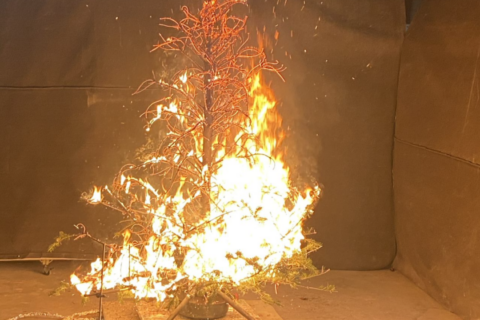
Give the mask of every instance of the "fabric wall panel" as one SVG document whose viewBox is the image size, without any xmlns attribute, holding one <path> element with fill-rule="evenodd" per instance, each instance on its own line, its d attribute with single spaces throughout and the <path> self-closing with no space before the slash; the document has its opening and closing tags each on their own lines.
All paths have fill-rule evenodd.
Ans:
<svg viewBox="0 0 480 320">
<path fill-rule="evenodd" d="M 142 120 L 139 116 L 158 93 L 152 90 L 137 96 L 131 96 L 131 90 L 81 89 L 18 89 L 14 90 L 0 90 L 2 139 L 1 174 L 3 182 L 0 187 L 1 223 L 0 258 L 35 256 L 62 256 L 81 257 L 85 254 L 94 254 L 99 252 L 89 241 L 81 241 L 60 248 L 52 254 L 45 252 L 59 231 L 75 234 L 74 224 L 83 223 L 98 237 L 106 239 L 119 229 L 117 222 L 121 220 L 121 215 L 99 207 L 89 206 L 80 199 L 83 192 L 89 192 L 94 186 L 110 183 L 122 165 L 135 159 L 135 153 L 146 141 Z"/>
<path fill-rule="evenodd" d="M 92 40 L 94 29 L 94 7 L 87 0 L 69 1 L 60 0 L 56 1 L 46 0 L 31 1 L 25 0 L 6 0 L 0 2 L 0 86 L 9 87 L 23 87 L 86 86 L 92 83 L 95 72 L 95 52 Z"/>
<path fill-rule="evenodd" d="M 469 0 L 460 2 L 424 0 L 405 38 L 400 71 L 397 112 L 394 172 L 395 208 L 395 220 L 398 248 L 395 267 L 451 310 L 467 319 L 476 319 L 480 316 L 479 301 L 480 297 L 479 278 L 480 260 L 478 256 L 479 242 L 477 232 L 480 223 L 478 217 L 478 186 L 480 174 L 478 160 L 480 150 L 479 65 L 480 49 L 479 24 L 480 5 L 479 1 Z"/>
<path fill-rule="evenodd" d="M 480 313 L 480 290 L 477 285 L 480 280 L 478 269 L 480 265 L 480 258 L 477 250 L 480 245 L 478 212 L 480 211 L 480 203 L 478 199 L 480 180 L 480 167 L 413 145 L 397 141 L 395 148 L 395 180 L 396 231 L 398 246 L 398 252 L 395 267 L 410 278 L 423 289 L 451 310 L 467 319 L 476 319 Z"/>
</svg>

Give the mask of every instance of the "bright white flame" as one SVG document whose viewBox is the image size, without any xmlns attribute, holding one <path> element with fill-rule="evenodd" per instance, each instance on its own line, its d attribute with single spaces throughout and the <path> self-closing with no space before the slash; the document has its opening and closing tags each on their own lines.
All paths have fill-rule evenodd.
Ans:
<svg viewBox="0 0 480 320">
<path fill-rule="evenodd" d="M 100 203 L 102 200 L 101 189 L 96 187 L 94 187 L 94 191 L 92 197 L 88 200 L 92 203 Z"/>
<path fill-rule="evenodd" d="M 181 82 L 185 83 L 184 84 L 186 83 L 188 79 L 187 74 L 187 72 L 184 72 L 186 73 L 181 76 L 180 77 Z"/>
</svg>

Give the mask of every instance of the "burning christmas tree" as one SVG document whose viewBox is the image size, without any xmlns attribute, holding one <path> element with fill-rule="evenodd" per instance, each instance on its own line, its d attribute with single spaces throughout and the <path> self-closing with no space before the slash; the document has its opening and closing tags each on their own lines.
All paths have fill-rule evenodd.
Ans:
<svg viewBox="0 0 480 320">
<path fill-rule="evenodd" d="M 87 275 L 73 274 L 70 281 L 83 294 L 120 287 L 126 288 L 138 298 L 154 298 L 175 307 L 193 295 L 208 299 L 218 294 L 228 300 L 234 292 L 253 291 L 270 300 L 262 289 L 266 283 L 294 285 L 304 277 L 318 273 L 306 255 L 321 245 L 304 237 L 303 225 L 321 191 L 318 187 L 299 189 L 292 184 L 288 167 L 282 159 L 282 121 L 277 111 L 274 95 L 263 83 L 262 72 L 269 71 L 280 76 L 282 68 L 268 60 L 263 50 L 250 45 L 247 29 L 247 18 L 236 17 L 231 10 L 238 5 L 247 5 L 243 0 L 207 0 L 198 14 L 192 14 L 187 7 L 183 7 L 184 18 L 179 21 L 163 17 L 161 25 L 172 30 L 178 35 L 166 38 L 153 48 L 182 55 L 186 64 L 169 79 L 156 79 L 143 82 L 137 93 L 153 86 L 160 86 L 166 95 L 151 104 L 145 113 L 147 132 L 159 131 L 162 138 L 155 150 L 145 155 L 138 164 L 123 167 L 110 186 L 95 189 L 84 197 L 90 204 L 107 206 L 121 213 L 126 223 L 122 232 L 123 244 L 104 244 L 106 256 L 93 262 Z M 96 240 L 81 224 L 82 231 L 76 238 L 89 237 Z"/>
</svg>

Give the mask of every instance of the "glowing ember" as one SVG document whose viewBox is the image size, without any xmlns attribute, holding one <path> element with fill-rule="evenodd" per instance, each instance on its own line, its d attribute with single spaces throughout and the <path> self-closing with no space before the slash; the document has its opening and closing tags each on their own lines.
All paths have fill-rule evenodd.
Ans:
<svg viewBox="0 0 480 320">
<path fill-rule="evenodd" d="M 84 295 L 96 290 L 112 288 L 125 285 L 139 298 L 151 297 L 161 301 L 174 296 L 175 290 L 189 291 L 196 284 L 207 285 L 212 282 L 224 287 L 238 287 L 260 278 L 280 282 L 278 266 L 303 253 L 302 242 L 304 236 L 302 225 L 321 190 L 317 187 L 298 190 L 292 185 L 288 167 L 282 159 L 281 144 L 284 134 L 281 129 L 282 120 L 277 111 L 273 93 L 262 82 L 260 69 L 277 70 L 263 59 L 263 52 L 243 47 L 238 55 L 261 60 L 255 69 L 245 69 L 227 58 L 235 52 L 218 52 L 207 71 L 183 70 L 176 75 L 172 83 L 156 80 L 151 82 L 177 93 L 154 104 L 155 110 L 147 110 L 148 132 L 156 122 L 166 123 L 168 131 L 165 135 L 168 143 L 137 166 L 131 165 L 123 169 L 111 188 L 96 189 L 85 198 L 92 204 L 101 203 L 122 212 L 131 224 L 123 234 L 123 246 L 109 246 L 108 256 L 102 266 L 102 260 L 97 259 L 86 276 L 72 275 L 71 282 Z M 227 26 L 234 20 L 236 28 L 225 28 L 217 32 L 226 32 L 230 38 L 244 30 L 246 20 L 228 17 L 229 7 L 238 2 L 225 0 L 222 5 L 212 2 L 206 2 L 198 20 L 184 8 L 187 19 L 169 26 L 187 32 L 210 23 L 214 26 L 220 22 Z M 169 37 L 161 46 L 175 51 L 175 41 L 188 41 Z M 207 107 L 199 106 L 198 95 L 200 91 Z M 224 41 L 235 41 L 225 36 Z M 219 68 L 226 58 L 228 63 Z M 287 264 L 289 268 L 302 268 Z M 193 42 L 199 40 L 186 37 Z M 152 174 L 146 175 L 148 169 Z"/>
</svg>

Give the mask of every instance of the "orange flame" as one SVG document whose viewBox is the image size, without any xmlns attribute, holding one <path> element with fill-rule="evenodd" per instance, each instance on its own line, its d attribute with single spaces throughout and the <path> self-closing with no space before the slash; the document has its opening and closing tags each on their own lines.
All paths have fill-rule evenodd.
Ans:
<svg viewBox="0 0 480 320">
<path fill-rule="evenodd" d="M 151 297 L 162 301 L 168 297 L 168 290 L 173 289 L 180 280 L 202 281 L 215 280 L 239 284 L 255 274 L 256 270 L 245 259 L 254 259 L 267 270 L 278 264 L 282 258 L 288 258 L 301 249 L 301 242 L 304 238 L 302 231 L 302 222 L 320 191 L 318 187 L 305 189 L 301 192 L 292 187 L 288 166 L 282 160 L 280 146 L 284 135 L 281 129 L 281 118 L 277 111 L 273 93 L 262 84 L 261 75 L 257 74 L 250 82 L 250 96 L 249 119 L 245 126 L 250 138 L 243 144 L 254 157 L 238 157 L 236 151 L 226 156 L 224 151 L 215 155 L 218 159 L 224 157 L 220 168 L 212 174 L 210 198 L 213 204 L 208 216 L 199 225 L 205 224 L 204 231 L 191 234 L 181 226 L 185 208 L 199 193 L 189 197 L 183 189 L 183 182 L 176 195 L 169 198 L 150 212 L 154 215 L 151 225 L 153 235 L 142 251 L 132 243 L 128 231 L 124 235 L 124 245 L 119 257 L 115 260 L 106 261 L 105 265 L 103 285 L 106 290 L 120 285 L 129 286 L 137 298 Z M 102 268 L 101 260 L 97 259 L 91 266 L 89 274 L 81 280 L 76 274 L 72 275 L 71 282 L 84 295 L 100 289 L 99 274 Z M 152 199 L 158 199 L 161 193 L 149 183 L 133 177 L 121 176 L 121 184 L 127 183 L 126 192 L 132 191 L 130 187 L 132 181 L 139 182 L 144 188 L 144 205 L 151 207 Z M 180 267 L 176 264 L 174 252 L 179 249 L 186 254 Z M 172 103 L 165 111 L 180 117 L 179 109 Z M 96 188 L 90 202 L 101 202 L 101 192 Z M 168 205 L 174 212 L 170 219 L 165 219 Z M 201 148 L 197 147 L 188 156 L 201 155 Z M 197 146 L 202 142 L 201 130 L 196 137 Z M 155 158 L 144 163 L 154 163 L 162 160 Z M 245 139 L 240 132 L 236 139 Z M 187 82 L 187 74 L 181 81 Z M 219 221 L 214 224 L 208 221 Z"/>
</svg>

